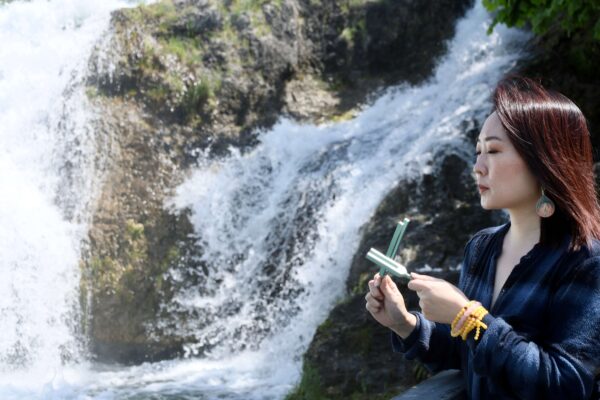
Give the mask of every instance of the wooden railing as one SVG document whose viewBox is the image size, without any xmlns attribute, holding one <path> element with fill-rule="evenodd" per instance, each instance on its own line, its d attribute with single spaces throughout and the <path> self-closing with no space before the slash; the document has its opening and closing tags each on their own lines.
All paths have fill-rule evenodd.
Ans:
<svg viewBox="0 0 600 400">
<path fill-rule="evenodd" d="M 397 396 L 390 400 L 466 400 L 466 391 L 460 370 L 448 370 L 443 371 L 424 381 L 412 388 Z"/>
</svg>

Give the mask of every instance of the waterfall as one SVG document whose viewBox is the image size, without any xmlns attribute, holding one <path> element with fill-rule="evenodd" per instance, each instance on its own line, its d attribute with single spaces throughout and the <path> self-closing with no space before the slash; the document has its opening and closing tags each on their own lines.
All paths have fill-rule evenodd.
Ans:
<svg viewBox="0 0 600 400">
<path fill-rule="evenodd" d="M 101 178 L 102 154 L 89 122 L 93 118 L 82 84 L 89 52 L 107 29 L 110 10 L 130 5 L 124 0 L 35 0 L 0 4 L 0 183 L 4 196 L 0 197 L 0 269 L 0 312 L 3 324 L 0 347 L 0 398 L 114 399 L 171 398 L 281 399 L 299 381 L 302 357 L 316 329 L 343 294 L 347 273 L 361 237 L 361 227 L 370 219 L 381 200 L 403 177 L 420 175 L 427 169 L 433 153 L 441 147 L 451 147 L 471 158 L 474 150 L 467 147 L 460 127 L 463 120 L 483 121 L 490 109 L 490 91 L 501 76 L 515 65 L 527 36 L 522 32 L 498 27 L 490 37 L 485 34 L 491 19 L 479 3 L 457 24 L 456 37 L 448 43 L 448 51 L 429 80 L 417 86 L 395 86 L 349 121 L 318 126 L 282 119 L 271 129 L 259 134 L 259 145 L 245 152 L 233 149 L 227 158 L 202 161 L 168 204 L 175 211 L 188 208 L 203 251 L 200 270 L 173 269 L 167 277 L 181 287 L 173 302 L 162 306 L 173 315 L 201 316 L 178 322 L 175 334 L 195 337 L 186 347 L 189 356 L 201 354 L 205 357 L 174 360 L 131 367 L 99 365 L 88 361 L 79 331 L 79 262 L 90 213 Z"/>
<path fill-rule="evenodd" d="M 174 315 L 187 314 L 191 317 L 179 322 L 176 333 L 196 337 L 187 347 L 188 354 L 205 353 L 209 361 L 230 360 L 232 354 L 255 354 L 256 381 L 256 398 L 268 397 L 263 385 L 272 384 L 273 398 L 281 396 L 298 372 L 300 356 L 307 348 L 318 324 L 324 320 L 334 304 L 343 297 L 349 267 L 361 238 L 361 226 L 370 220 L 377 206 L 402 178 L 421 175 L 428 169 L 437 148 L 454 148 L 468 160 L 474 159 L 474 149 L 469 148 L 461 128 L 464 121 L 476 120 L 482 123 L 491 109 L 491 92 L 498 80 L 516 64 L 527 35 L 519 31 L 500 29 L 490 36 L 486 35 L 489 17 L 481 4 L 477 4 L 457 25 L 456 36 L 449 44 L 447 56 L 440 61 L 433 76 L 420 86 L 402 86 L 393 88 L 349 122 L 317 126 L 303 125 L 283 118 L 270 130 L 260 135 L 260 145 L 245 153 L 233 149 L 227 158 L 203 162 L 189 179 L 179 187 L 171 205 L 176 209 L 191 209 L 193 223 L 203 251 L 200 271 L 173 270 L 170 277 L 183 287 L 173 302 L 164 307 Z M 224 377 L 225 386 L 238 384 L 234 373 L 231 379 Z M 290 373 L 282 379 L 283 370 Z"/>
<path fill-rule="evenodd" d="M 56 376 L 64 365 L 77 363 L 85 359 L 85 339 L 80 335 L 79 270 L 80 253 L 101 175 L 98 171 L 102 161 L 90 123 L 91 117 L 83 83 L 92 46 L 109 27 L 110 10 L 130 5 L 127 1 L 106 0 L 94 2 L 82 0 L 34 0 L 0 3 L 0 186 L 2 190 L 0 202 L 0 317 L 2 324 L 0 339 L 0 386 L 39 386 Z M 0 389 L 0 398 L 11 397 Z"/>
</svg>

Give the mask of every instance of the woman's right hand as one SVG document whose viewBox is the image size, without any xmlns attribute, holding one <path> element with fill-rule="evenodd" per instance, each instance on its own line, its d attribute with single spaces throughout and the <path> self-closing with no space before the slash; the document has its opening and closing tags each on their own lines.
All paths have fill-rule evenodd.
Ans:
<svg viewBox="0 0 600 400">
<path fill-rule="evenodd" d="M 366 308 L 377 322 L 391 329 L 404 339 L 411 333 L 416 324 L 416 317 L 407 311 L 403 297 L 398 288 L 388 274 L 382 279 L 378 273 L 368 283 L 369 291 L 365 297 L 366 301 Z"/>
</svg>

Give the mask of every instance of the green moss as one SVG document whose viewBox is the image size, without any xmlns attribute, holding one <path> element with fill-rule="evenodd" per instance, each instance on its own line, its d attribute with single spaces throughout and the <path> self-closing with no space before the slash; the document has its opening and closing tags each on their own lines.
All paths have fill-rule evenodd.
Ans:
<svg viewBox="0 0 600 400">
<path fill-rule="evenodd" d="M 157 21 L 168 20 L 174 21 L 177 16 L 177 12 L 172 0 L 161 0 L 148 5 L 142 4 L 137 7 L 122 10 L 122 12 L 130 21 L 139 23 L 149 20 Z"/>
<path fill-rule="evenodd" d="M 365 43 L 367 34 L 366 23 L 366 19 L 363 17 L 351 26 L 345 27 L 340 36 L 340 37 L 344 39 L 348 45 L 349 48 L 353 48 L 357 43 Z"/>
<path fill-rule="evenodd" d="M 202 53 L 201 44 L 198 39 L 176 36 L 172 36 L 167 39 L 163 39 L 159 41 L 164 52 L 174 54 L 179 60 L 179 61 L 188 66 L 191 66 L 197 63 L 201 62 Z"/>
<path fill-rule="evenodd" d="M 364 4 L 370 1 L 371 0 L 347 0 L 340 2 L 340 8 L 344 13 L 348 13 L 353 9 L 364 6 Z"/>
<path fill-rule="evenodd" d="M 172 36 L 163 42 L 164 49 L 168 52 L 173 54 L 177 56 L 179 60 L 185 62 L 191 49 L 195 50 L 195 46 L 190 46 L 190 39 L 184 39 L 174 36 Z"/>
<path fill-rule="evenodd" d="M 140 57 L 137 61 L 137 66 L 142 74 L 142 76 L 147 76 L 151 75 L 154 70 L 160 69 L 161 66 L 154 45 L 150 42 L 151 41 L 147 39 L 142 42 L 142 50 L 140 53 Z"/>
<path fill-rule="evenodd" d="M 263 37 L 272 33 L 272 30 L 270 25 L 266 23 L 265 19 L 264 21 L 264 15 L 262 18 L 254 16 L 252 16 L 251 19 L 251 24 L 254 28 L 254 31 L 257 35 L 257 37 Z"/>
<path fill-rule="evenodd" d="M 176 8 L 172 1 L 173 0 L 162 0 L 154 4 L 149 5 L 145 5 L 139 6 L 146 17 L 155 20 L 159 21 L 159 30 L 166 33 L 176 20 L 177 22 L 178 14 Z"/>
<path fill-rule="evenodd" d="M 317 368 L 305 360 L 303 367 L 301 382 L 298 385 L 291 393 L 286 396 L 286 400 L 324 400 L 329 399 L 321 386 L 319 374 Z"/>
<path fill-rule="evenodd" d="M 162 85 L 158 85 L 156 86 L 151 88 L 147 91 L 147 95 L 149 99 L 156 103 L 160 103 L 164 102 L 167 97 L 168 97 L 169 93 L 168 89 L 164 86 Z"/>
<path fill-rule="evenodd" d="M 356 392 L 346 395 L 339 394 L 335 395 L 330 395 L 322 385 L 318 370 L 315 365 L 305 360 L 303 366 L 302 377 L 300 383 L 286 396 L 285 400 L 344 400 L 348 399 L 357 400 L 388 400 L 408 389 L 406 387 L 398 386 L 393 386 L 389 387 L 382 393 L 372 393 L 368 391 L 364 385 L 360 392 Z"/>
<path fill-rule="evenodd" d="M 222 15 L 228 15 L 226 22 L 227 27 L 224 27 L 224 31 L 228 31 L 232 29 L 232 25 L 231 21 L 243 15 L 249 16 L 250 24 L 257 36 L 263 36 L 272 32 L 271 27 L 266 21 L 262 8 L 263 4 L 271 3 L 280 9 L 282 4 L 282 0 L 233 0 L 228 3 L 219 3 L 218 8 Z"/>
<path fill-rule="evenodd" d="M 345 27 L 340 36 L 349 43 L 352 43 L 353 41 L 353 30 L 349 27 Z"/>
<path fill-rule="evenodd" d="M 365 294 L 368 288 L 368 281 L 372 278 L 373 274 L 368 272 L 364 272 L 360 274 L 357 284 L 354 287 L 351 292 L 352 295 Z"/>
<path fill-rule="evenodd" d="M 99 91 L 97 87 L 93 86 L 86 86 L 85 90 L 86 96 L 90 99 L 92 99 L 98 97 L 99 93 Z"/>
<path fill-rule="evenodd" d="M 138 240 L 142 238 L 144 234 L 144 228 L 143 224 L 139 223 L 137 223 L 133 220 L 129 218 L 126 222 L 126 230 L 127 240 L 129 241 L 133 241 Z"/>
<path fill-rule="evenodd" d="M 332 116 L 331 121 L 337 123 L 347 121 L 352 119 L 356 117 L 356 110 L 351 109 L 341 114 L 336 115 Z M 368 283 L 368 278 L 367 281 Z"/>
<path fill-rule="evenodd" d="M 334 325 L 332 321 L 328 318 L 318 327 L 316 333 L 317 335 L 321 335 L 327 337 L 331 336 L 331 329 Z"/>
<path fill-rule="evenodd" d="M 122 269 L 119 264 L 109 257 L 94 257 L 89 261 L 89 266 L 92 279 L 95 283 L 93 286 L 95 291 L 110 292 L 114 292 L 114 289 L 122 274 Z"/>
<path fill-rule="evenodd" d="M 367 325 L 359 329 L 351 331 L 346 333 L 348 342 L 350 348 L 356 349 L 356 352 L 362 355 L 368 355 L 372 347 L 372 343 L 373 333 L 371 325 Z"/>
<path fill-rule="evenodd" d="M 256 12 L 261 11 L 262 5 L 271 2 L 268 0 L 232 0 L 229 6 L 229 11 L 235 14 L 239 14 L 249 12 Z"/>
<path fill-rule="evenodd" d="M 200 82 L 196 83 L 192 86 L 186 90 L 182 100 L 182 105 L 185 110 L 190 113 L 198 112 L 201 108 L 213 94 L 212 88 L 209 83 L 204 80 L 200 80 Z"/>
<path fill-rule="evenodd" d="M 353 37 L 354 41 L 360 40 L 358 39 L 364 40 L 367 34 L 366 19 L 362 18 L 357 21 L 353 31 Z"/>
</svg>

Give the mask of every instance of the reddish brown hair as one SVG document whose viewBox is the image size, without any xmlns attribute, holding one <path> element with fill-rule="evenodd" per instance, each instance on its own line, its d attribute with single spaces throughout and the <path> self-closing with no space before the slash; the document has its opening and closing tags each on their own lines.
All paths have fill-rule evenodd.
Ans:
<svg viewBox="0 0 600 400">
<path fill-rule="evenodd" d="M 542 218 L 540 243 L 545 244 L 558 245 L 566 232 L 571 234 L 570 248 L 575 250 L 584 245 L 590 246 L 593 238 L 600 239 L 600 208 L 598 204 L 593 168 L 593 157 L 590 136 L 585 117 L 579 108 L 570 100 L 560 93 L 546 89 L 534 80 L 517 76 L 510 76 L 499 82 L 493 96 L 495 110 L 513 145 L 545 190 L 545 194 L 556 204 L 555 214 L 548 218 Z"/>
</svg>

